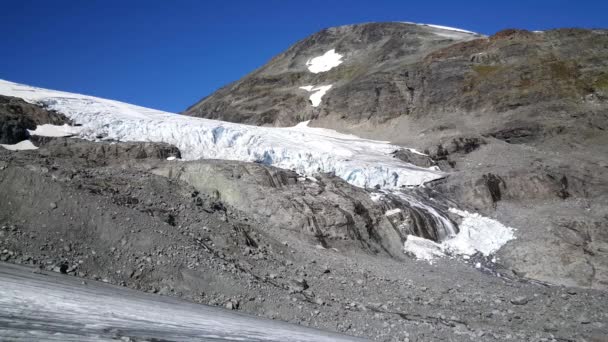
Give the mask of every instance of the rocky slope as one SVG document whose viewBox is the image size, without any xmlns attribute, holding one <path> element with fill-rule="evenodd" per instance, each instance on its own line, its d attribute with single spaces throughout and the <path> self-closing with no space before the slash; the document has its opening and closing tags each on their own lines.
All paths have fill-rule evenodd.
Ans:
<svg viewBox="0 0 608 342">
<path fill-rule="evenodd" d="M 168 144 L 104 141 L 85 141 L 73 138 L 32 137 L 39 150 L 19 151 L 0 150 L 0 203 L 0 261 L 32 266 L 41 271 L 50 271 L 179 298 L 299 324 L 332 330 L 380 341 L 412 341 L 432 339 L 502 341 L 571 340 L 582 337 L 593 342 L 607 335 L 606 292 L 553 286 L 526 281 L 501 264 L 476 255 L 469 260 L 440 258 L 433 264 L 408 258 L 400 250 L 405 233 L 437 240 L 442 227 L 424 210 L 411 205 L 419 201 L 450 203 L 431 189 L 404 190 L 410 201 L 403 201 L 397 196 L 381 201 L 369 199 L 375 190 L 357 188 L 332 175 L 320 174 L 313 179 L 262 164 L 220 160 L 170 161 L 181 152 Z M 103 331 L 115 332 L 123 338 L 136 338 L 146 332 L 126 330 L 108 323 Z M 430 160 L 403 150 L 395 155 L 425 163 Z M 46 109 L 37 108 L 22 115 L 26 119 Z M 398 214 L 386 214 L 399 208 Z"/>
<path fill-rule="evenodd" d="M 0 260 L 165 295 L 313 327 L 322 328 L 380 341 L 422 341 L 436 339 L 459 341 L 536 341 L 545 339 L 601 341 L 608 332 L 606 292 L 544 285 L 529 282 L 517 277 L 496 277 L 496 271 L 509 275 L 507 271 L 476 257 L 468 263 L 453 259 L 439 259 L 433 264 L 408 258 L 398 260 L 381 251 L 378 243 L 366 236 L 383 225 L 373 223 L 368 231 L 356 221 L 350 226 L 329 220 L 348 215 L 358 220 L 356 207 L 348 207 L 361 191 L 333 177 L 321 178 L 327 190 L 322 194 L 312 182 L 280 177 L 282 171 L 261 165 L 216 161 L 190 162 L 177 174 L 175 163 L 162 158 L 171 148 L 149 144 L 88 142 L 70 138 L 56 138 L 41 144 L 38 151 L 8 151 L 0 148 L 0 197 L 7 200 L 0 201 Z M 323 235 L 299 227 L 304 213 L 281 205 L 286 197 L 295 202 L 325 205 L 329 199 L 344 206 L 344 213 L 340 216 L 329 208 L 318 208 L 326 214 L 327 222 L 317 222 Z M 274 194 L 276 218 L 268 219 L 263 210 L 272 205 L 270 200 L 240 198 L 232 192 L 237 187 L 240 195 L 263 191 Z M 106 330 L 116 329 L 128 337 L 128 330 L 109 325 Z M 374 220 L 374 204 L 364 202 Z M 133 158 L 132 150 L 150 151 Z M 291 225 L 282 216 L 293 214 L 294 221 Z M 212 172 L 209 181 L 202 181 L 206 172 Z"/>
<path fill-rule="evenodd" d="M 242 79 L 219 90 L 188 109 L 185 114 L 262 125 L 290 125 L 303 120 L 312 120 L 310 125 L 330 128 L 367 137 L 415 147 L 428 152 L 439 166 L 451 175 L 428 185 L 455 202 L 518 228 L 518 239 L 501 250 L 501 258 L 516 274 L 553 283 L 602 288 L 608 288 L 608 132 L 608 30 L 561 29 L 539 32 L 504 30 L 489 37 L 405 23 L 372 23 L 326 29 L 301 41 Z M 311 60 L 332 50 L 343 56 L 340 62 L 328 71 L 315 73 L 308 69 Z M 309 93 L 300 86 L 330 84 L 331 88 L 323 95 L 317 107 L 308 102 Z M 428 160 L 413 160 L 416 156 L 399 153 L 396 157 L 423 165 L 432 165 Z"/>
</svg>

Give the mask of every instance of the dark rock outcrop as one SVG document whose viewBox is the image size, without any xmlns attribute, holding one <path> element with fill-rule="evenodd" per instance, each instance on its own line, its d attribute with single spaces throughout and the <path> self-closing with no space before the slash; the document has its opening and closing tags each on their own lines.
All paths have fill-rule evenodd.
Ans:
<svg viewBox="0 0 608 342">
<path fill-rule="evenodd" d="M 37 125 L 48 124 L 61 125 L 70 122 L 64 115 L 54 111 L 50 111 L 33 104 L 28 103 L 19 98 L 0 95 L 0 143 L 5 144 L 14 144 L 29 138 L 28 129 L 34 130 Z"/>
<path fill-rule="evenodd" d="M 398 159 L 403 161 L 417 166 L 424 167 L 428 168 L 436 165 L 436 163 L 430 156 L 417 153 L 411 151 L 406 149 L 401 149 L 393 152 L 393 156 Z"/>
<path fill-rule="evenodd" d="M 388 209 L 372 200 L 368 191 L 353 186 L 334 176 L 328 175 L 320 175 L 315 179 L 301 178 L 294 172 L 259 164 L 228 161 L 205 160 L 163 166 L 155 169 L 154 173 L 183 181 L 194 186 L 197 190 L 245 213 L 277 229 L 288 230 L 326 248 L 351 249 L 353 245 L 373 253 L 387 254 L 397 258 L 403 257 L 402 244 L 407 233 L 396 230 L 383 213 Z M 427 219 L 411 229 L 411 234 L 419 233 L 430 238 L 441 236 L 434 230 L 442 228 L 432 223 Z"/>
<path fill-rule="evenodd" d="M 123 142 L 119 143 L 106 141 L 100 142 L 96 142 L 81 140 L 76 141 L 71 138 L 44 138 L 38 139 L 39 145 L 45 147 L 39 153 L 44 156 L 48 156 L 64 158 L 77 158 L 85 161 L 90 164 L 104 165 L 128 162 L 132 160 L 145 159 L 165 159 L 170 157 L 181 158 L 181 154 L 178 148 L 172 145 L 161 143 L 137 142 Z"/>
</svg>

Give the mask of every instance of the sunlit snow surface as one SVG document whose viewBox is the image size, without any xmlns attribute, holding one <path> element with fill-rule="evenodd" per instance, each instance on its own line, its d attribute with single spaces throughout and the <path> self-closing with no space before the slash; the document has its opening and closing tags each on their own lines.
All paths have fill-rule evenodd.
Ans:
<svg viewBox="0 0 608 342">
<path fill-rule="evenodd" d="M 302 89 L 312 93 L 309 98 L 313 107 L 318 107 L 321 102 L 322 97 L 323 97 L 328 90 L 331 89 L 332 85 L 320 86 L 315 87 L 311 85 L 307 86 L 304 86 L 299 88 Z"/>
<path fill-rule="evenodd" d="M 306 63 L 309 71 L 313 73 L 319 73 L 328 71 L 342 63 L 342 55 L 335 52 L 335 49 L 331 49 L 324 54 L 320 56 L 309 59 Z"/>
<path fill-rule="evenodd" d="M 258 127 L 179 115 L 100 98 L 33 87 L 0 80 L 0 94 L 19 97 L 29 102 L 41 104 L 64 114 L 82 127 L 80 137 L 91 140 L 144 141 L 168 143 L 179 147 L 183 159 L 190 160 L 205 158 L 258 162 L 286 169 L 292 169 L 302 174 L 311 176 L 320 172 L 332 172 L 355 186 L 372 187 L 378 185 L 383 188 L 392 189 L 404 186 L 419 185 L 432 180 L 444 177 L 444 173 L 431 169 L 420 168 L 392 157 L 391 152 L 401 148 L 384 142 L 368 140 L 326 129 L 311 128 L 303 124 L 288 128 Z"/>
<path fill-rule="evenodd" d="M 76 135 L 80 133 L 81 129 L 80 127 L 74 127 L 66 124 L 62 125 L 57 125 L 46 124 L 42 125 L 38 125 L 35 130 L 28 130 L 30 135 L 34 135 L 50 137 L 64 137 Z"/>
</svg>

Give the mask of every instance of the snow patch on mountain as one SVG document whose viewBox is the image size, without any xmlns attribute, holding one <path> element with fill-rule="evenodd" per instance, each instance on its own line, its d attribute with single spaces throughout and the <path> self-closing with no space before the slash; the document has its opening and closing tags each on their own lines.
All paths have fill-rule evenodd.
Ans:
<svg viewBox="0 0 608 342">
<path fill-rule="evenodd" d="M 304 86 L 299 88 L 302 89 L 312 93 L 309 98 L 311 102 L 313 107 L 316 107 L 320 105 L 322 97 L 332 88 L 332 85 L 319 86 L 315 87 L 310 85 L 308 86 Z"/>
<path fill-rule="evenodd" d="M 339 65 L 343 62 L 342 59 L 343 55 L 336 53 L 335 49 L 331 49 L 324 54 L 310 59 L 306 63 L 309 71 L 316 74 L 317 73 L 326 72 Z"/>
<path fill-rule="evenodd" d="M 184 160 L 205 159 L 222 159 L 261 163 L 295 171 L 308 177 L 323 171 L 333 173 L 355 186 L 394 189 L 406 186 L 413 186 L 444 177 L 444 172 L 418 167 L 393 158 L 390 154 L 401 147 L 378 141 L 368 140 L 326 129 L 308 127 L 304 125 L 287 128 L 259 127 L 179 115 L 100 98 L 33 87 L 0 80 L 0 94 L 19 97 L 29 102 L 39 104 L 62 113 L 82 126 L 79 137 L 91 140 L 141 141 L 169 143 L 179 148 Z"/>
</svg>

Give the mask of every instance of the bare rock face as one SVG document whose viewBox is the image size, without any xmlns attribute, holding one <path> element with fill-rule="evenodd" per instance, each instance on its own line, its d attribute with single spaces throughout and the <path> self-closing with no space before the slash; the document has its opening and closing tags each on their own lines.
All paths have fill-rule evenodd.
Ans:
<svg viewBox="0 0 608 342">
<path fill-rule="evenodd" d="M 373 253 L 387 254 L 398 258 L 402 257 L 402 236 L 385 217 L 383 208 L 372 200 L 367 191 L 353 186 L 334 176 L 322 175 L 315 179 L 298 177 L 297 173 L 259 164 L 227 161 L 204 160 L 160 167 L 152 171 L 157 174 L 181 180 L 193 186 L 203 194 L 216 197 L 217 201 L 231 206 L 276 229 L 287 230 L 325 248 L 351 249 L 353 245 Z"/>
<path fill-rule="evenodd" d="M 421 60 L 429 53 L 457 42 L 475 39 L 478 35 L 439 30 L 430 27 L 404 23 L 371 23 L 330 28 L 317 33 L 297 43 L 285 52 L 273 58 L 269 63 L 242 79 L 225 87 L 186 110 L 185 114 L 210 118 L 261 125 L 265 124 L 287 126 L 322 116 L 330 116 L 355 122 L 369 120 L 382 121 L 412 112 L 416 105 L 417 91 L 410 82 L 413 75 L 404 67 Z M 309 59 L 322 55 L 332 49 L 342 55 L 344 62 L 329 71 L 315 74 L 309 71 L 306 64 Z M 309 93 L 298 88 L 306 85 L 332 85 L 331 90 L 323 98 L 319 108 L 312 107 L 308 99 Z M 446 37 L 446 32 L 453 33 Z"/>
<path fill-rule="evenodd" d="M 430 156 L 417 153 L 411 151 L 406 149 L 402 149 L 394 152 L 393 156 L 398 159 L 411 164 L 422 167 L 431 167 L 436 165 L 436 163 Z"/>
<path fill-rule="evenodd" d="M 29 135 L 27 129 L 34 130 L 37 125 L 46 124 L 50 124 L 61 125 L 70 121 L 63 115 L 53 111 L 49 111 L 36 105 L 30 104 L 19 98 L 0 95 L 0 143 L 5 144 L 14 144 L 24 140 L 28 139 Z"/>
</svg>

